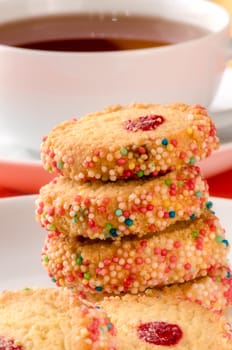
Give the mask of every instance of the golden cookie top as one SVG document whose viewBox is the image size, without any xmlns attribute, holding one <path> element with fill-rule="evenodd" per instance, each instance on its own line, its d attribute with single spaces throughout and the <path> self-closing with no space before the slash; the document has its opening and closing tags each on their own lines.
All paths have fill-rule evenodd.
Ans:
<svg viewBox="0 0 232 350">
<path fill-rule="evenodd" d="M 79 181 L 93 180 L 112 181 L 119 179 L 139 178 L 145 176 L 151 175 L 155 176 L 174 168 L 179 168 L 185 164 L 193 165 L 198 161 L 209 156 L 213 150 L 217 149 L 219 142 L 215 131 L 215 127 L 205 109 L 198 105 L 191 106 L 179 103 L 166 105 L 150 104 L 134 104 L 126 106 L 111 106 L 100 112 L 88 114 L 80 119 L 67 121 L 55 127 L 43 141 L 41 148 L 41 158 L 46 170 L 59 173 Z"/>
</svg>

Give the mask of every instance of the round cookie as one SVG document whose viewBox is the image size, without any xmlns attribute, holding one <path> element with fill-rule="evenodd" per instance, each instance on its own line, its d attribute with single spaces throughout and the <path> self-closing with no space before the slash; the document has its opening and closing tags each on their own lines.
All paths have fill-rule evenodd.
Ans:
<svg viewBox="0 0 232 350">
<path fill-rule="evenodd" d="M 122 293 L 129 292 L 135 294 L 148 288 L 176 283 L 181 283 L 207 274 L 208 269 L 216 265 L 226 265 L 229 242 L 224 238 L 224 231 L 216 217 L 208 211 L 204 215 L 191 221 L 178 222 L 164 231 L 148 235 L 142 238 L 132 237 L 125 237 L 118 241 L 104 241 L 75 238 L 71 238 L 56 232 L 49 232 L 42 252 L 42 262 L 54 282 L 59 286 L 64 286 L 85 292 L 94 293 Z"/>
<path fill-rule="evenodd" d="M 69 179 L 59 176 L 50 183 L 41 188 L 39 197 L 36 202 L 37 206 L 36 215 L 41 225 L 50 231 L 58 231 L 71 237 L 82 236 L 94 239 L 118 239 L 123 236 L 134 235 L 140 237 L 150 232 L 155 232 L 163 230 L 177 221 L 189 220 L 193 217 L 199 217 L 206 206 L 210 206 L 211 202 L 207 203 L 208 197 L 208 185 L 201 175 L 199 167 L 191 166 L 186 166 L 180 169 L 155 178 L 126 181 L 118 181 L 114 183 L 105 183 L 103 186 L 100 182 L 76 183 Z"/>
<path fill-rule="evenodd" d="M 164 349 L 187 350 L 227 350 L 232 349 L 232 327 L 226 318 L 210 311 L 194 303 L 186 301 L 182 301 L 165 296 L 157 296 L 153 298 L 146 297 L 145 295 L 127 295 L 123 297 L 110 297 L 105 299 L 99 304 L 107 313 L 110 316 L 118 330 L 118 338 L 120 350 L 159 350 Z"/>
<path fill-rule="evenodd" d="M 142 293 L 152 298 L 153 297 L 167 296 L 170 298 L 176 298 L 179 300 L 185 300 L 195 302 L 212 311 L 218 313 L 226 312 L 232 305 L 232 276 L 230 267 L 227 266 L 211 267 L 207 272 L 207 276 L 202 277 L 183 283 L 178 283 L 159 288 L 148 288 Z M 80 297 L 95 303 L 101 301 L 105 297 L 110 296 L 105 293 L 92 294 L 90 293 L 80 293 Z M 126 294 L 121 293 L 121 296 Z"/>
<path fill-rule="evenodd" d="M 37 289 L 29 289 L 14 291 L 4 291 L 0 293 L 0 349 L 5 350 L 39 350 L 43 349 L 50 350 L 71 350 L 75 349 L 88 350 L 117 350 L 118 348 L 115 333 L 115 329 L 105 312 L 89 304 L 82 303 L 67 290 L 61 290 L 45 288 Z"/>
<path fill-rule="evenodd" d="M 98 179 L 105 181 L 115 181 L 119 179 L 137 178 L 150 175 L 155 176 L 170 169 L 179 168 L 184 165 L 192 165 L 201 159 L 208 157 L 214 149 L 218 149 L 219 141 L 216 135 L 215 128 L 211 119 L 204 108 L 198 105 L 191 106 L 179 103 L 166 105 L 150 104 L 134 104 L 126 106 L 111 106 L 100 112 L 89 114 L 80 119 L 67 121 L 55 127 L 43 141 L 41 147 L 41 157 L 44 167 L 47 171 L 54 172 L 82 181 Z"/>
</svg>

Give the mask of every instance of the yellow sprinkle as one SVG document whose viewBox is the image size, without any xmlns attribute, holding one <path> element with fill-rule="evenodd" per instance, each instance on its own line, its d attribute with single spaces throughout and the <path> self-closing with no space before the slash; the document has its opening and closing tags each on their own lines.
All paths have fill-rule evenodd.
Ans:
<svg viewBox="0 0 232 350">
<path fill-rule="evenodd" d="M 187 133 L 188 135 L 192 135 L 193 131 L 193 129 L 191 128 L 187 128 Z"/>
<path fill-rule="evenodd" d="M 129 162 L 128 166 L 129 164 L 129 169 L 132 170 L 135 168 L 135 163 L 133 162 Z"/>
<path fill-rule="evenodd" d="M 169 143 L 166 147 L 166 150 L 171 151 L 175 148 L 174 147 L 173 145 Z"/>
</svg>

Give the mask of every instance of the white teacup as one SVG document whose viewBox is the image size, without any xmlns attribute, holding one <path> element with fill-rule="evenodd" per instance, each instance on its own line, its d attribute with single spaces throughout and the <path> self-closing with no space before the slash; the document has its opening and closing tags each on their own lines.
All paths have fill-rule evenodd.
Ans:
<svg viewBox="0 0 232 350">
<path fill-rule="evenodd" d="M 167 46 L 123 51 L 101 52 L 56 52 L 19 48 L 7 45 L 0 45 L 0 130 L 11 137 L 15 142 L 24 147 L 31 149 L 38 150 L 43 135 L 47 134 L 53 126 L 62 121 L 74 117 L 79 117 L 86 113 L 98 110 L 109 104 L 124 104 L 135 102 L 169 103 L 182 101 L 191 104 L 199 103 L 205 106 L 209 106 L 217 90 L 225 65 L 225 54 L 228 37 L 229 16 L 225 10 L 209 1 L 199 0 L 190 1 L 184 0 L 117 0 L 113 1 L 105 0 L 3 0 L 0 4 L 0 24 L 9 21 L 36 16 L 69 13 L 109 13 L 115 18 L 118 14 L 163 17 L 169 20 L 184 22 L 204 28 L 206 32 L 198 38 Z"/>
</svg>

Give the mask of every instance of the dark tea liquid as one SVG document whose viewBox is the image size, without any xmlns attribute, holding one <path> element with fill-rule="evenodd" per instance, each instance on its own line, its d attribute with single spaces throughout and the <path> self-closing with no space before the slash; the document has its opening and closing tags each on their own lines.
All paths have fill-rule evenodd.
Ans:
<svg viewBox="0 0 232 350">
<path fill-rule="evenodd" d="M 57 15 L 29 18 L 6 23 L 0 25 L 0 44 L 8 45 L 22 48 L 53 51 L 91 52 L 102 51 L 111 51 L 140 49 L 168 45 L 201 37 L 207 33 L 205 29 L 195 26 L 179 22 L 170 21 L 162 18 L 133 16 L 102 14 L 67 14 L 65 15 Z"/>
</svg>

